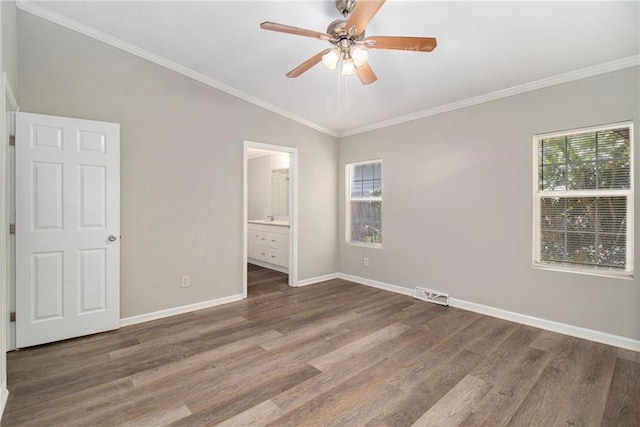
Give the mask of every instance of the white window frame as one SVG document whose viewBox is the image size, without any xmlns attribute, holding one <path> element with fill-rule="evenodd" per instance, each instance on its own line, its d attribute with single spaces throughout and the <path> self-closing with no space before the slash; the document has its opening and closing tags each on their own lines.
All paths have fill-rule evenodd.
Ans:
<svg viewBox="0 0 640 427">
<path fill-rule="evenodd" d="M 615 278 L 633 279 L 634 270 L 634 189 L 634 132 L 633 121 L 598 126 L 534 135 L 533 140 L 533 245 L 533 268 Z M 541 262 L 541 231 L 540 202 L 542 198 L 555 197 L 563 198 L 572 197 L 612 197 L 626 197 L 627 201 L 626 257 L 625 270 L 618 270 L 594 266 L 574 266 Z M 539 145 L 542 139 L 547 139 L 553 137 L 562 137 L 576 134 L 622 128 L 629 128 L 630 159 L 630 189 L 565 190 L 553 191 L 544 191 L 540 189 L 539 165 Z"/>
<path fill-rule="evenodd" d="M 378 197 L 352 197 L 351 193 L 353 174 L 352 172 L 354 167 L 359 165 L 380 163 L 381 167 L 381 186 L 384 187 L 384 175 L 382 159 L 378 158 L 378 159 L 349 163 L 345 164 L 345 242 L 350 245 L 380 249 L 382 247 L 382 243 L 372 243 L 352 241 L 351 238 L 351 201 L 378 201 L 382 204 L 382 196 Z M 384 194 L 384 190 L 382 190 L 382 194 Z"/>
</svg>

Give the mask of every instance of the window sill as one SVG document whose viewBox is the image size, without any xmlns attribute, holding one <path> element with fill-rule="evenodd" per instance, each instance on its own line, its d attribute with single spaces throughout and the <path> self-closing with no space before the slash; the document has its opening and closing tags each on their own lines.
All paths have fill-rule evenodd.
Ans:
<svg viewBox="0 0 640 427">
<path fill-rule="evenodd" d="M 382 248 L 382 244 L 369 243 L 359 242 L 354 242 L 346 241 L 345 243 L 351 246 L 362 247 L 370 248 L 375 249 L 380 249 Z"/>
<path fill-rule="evenodd" d="M 634 276 L 633 272 L 625 271 L 619 271 L 603 269 L 599 269 L 581 268 L 568 266 L 548 264 L 544 264 L 533 262 L 533 268 L 537 269 L 553 271 L 570 273 L 587 275 L 610 278 L 632 280 Z"/>
</svg>

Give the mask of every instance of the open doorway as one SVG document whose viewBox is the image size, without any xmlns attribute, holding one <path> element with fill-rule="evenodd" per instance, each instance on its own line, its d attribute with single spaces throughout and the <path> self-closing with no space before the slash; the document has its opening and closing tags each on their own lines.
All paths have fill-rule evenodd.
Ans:
<svg viewBox="0 0 640 427">
<path fill-rule="evenodd" d="M 290 286 L 297 286 L 297 195 L 297 179 L 298 161 L 297 148 L 254 142 L 244 141 L 244 163 L 243 270 L 243 297 L 248 298 L 248 288 L 249 268 L 252 275 L 256 274 L 282 278 Z"/>
</svg>

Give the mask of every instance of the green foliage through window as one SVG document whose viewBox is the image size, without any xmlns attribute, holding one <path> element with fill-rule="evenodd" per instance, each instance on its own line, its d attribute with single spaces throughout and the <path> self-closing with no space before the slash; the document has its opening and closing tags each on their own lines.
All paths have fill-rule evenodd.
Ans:
<svg viewBox="0 0 640 427">
<path fill-rule="evenodd" d="M 604 266 L 614 268 L 624 268 L 626 259 L 626 197 L 547 198 L 543 197 L 540 204 L 541 218 L 541 258 L 549 262 Z"/>
<path fill-rule="evenodd" d="M 539 240 L 536 258 L 538 263 L 596 267 L 628 271 L 629 223 L 629 198 L 632 194 L 631 170 L 632 160 L 631 126 L 622 126 L 537 139 L 538 167 L 538 177 L 536 197 L 536 210 L 539 214 L 536 235 Z"/>
<path fill-rule="evenodd" d="M 539 148 L 539 182 L 540 190 L 546 191 L 596 189 L 614 188 L 621 189 L 630 187 L 630 148 L 629 128 L 583 133 L 546 139 L 542 139 Z"/>
<path fill-rule="evenodd" d="M 348 165 L 347 170 L 349 181 L 347 199 L 349 228 L 350 232 L 347 237 L 350 242 L 380 245 L 382 244 L 382 164 L 380 160 L 374 162 Z"/>
</svg>

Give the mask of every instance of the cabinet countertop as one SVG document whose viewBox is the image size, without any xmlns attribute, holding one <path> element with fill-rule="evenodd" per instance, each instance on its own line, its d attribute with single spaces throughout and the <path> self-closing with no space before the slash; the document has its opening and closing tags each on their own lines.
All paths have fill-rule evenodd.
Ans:
<svg viewBox="0 0 640 427">
<path fill-rule="evenodd" d="M 247 222 L 250 224 L 264 225 L 273 226 L 284 227 L 288 227 L 290 226 L 289 221 L 277 220 L 272 221 L 266 220 L 248 220 Z"/>
</svg>

